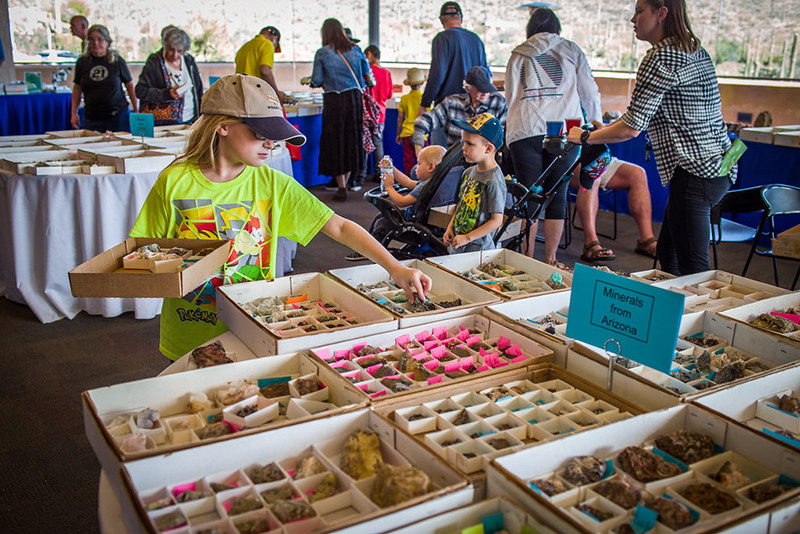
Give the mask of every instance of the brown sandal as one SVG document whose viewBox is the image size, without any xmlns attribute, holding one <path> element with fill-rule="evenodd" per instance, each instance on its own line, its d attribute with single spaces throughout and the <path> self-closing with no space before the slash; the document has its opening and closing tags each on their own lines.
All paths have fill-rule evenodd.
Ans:
<svg viewBox="0 0 800 534">
<path fill-rule="evenodd" d="M 650 247 L 653 243 L 657 243 L 657 237 L 652 237 L 642 242 L 637 240 L 637 244 L 634 250 L 634 252 L 638 254 L 647 256 L 655 260 L 657 256 L 656 252 L 651 252 Z"/>
<path fill-rule="evenodd" d="M 596 240 L 584 246 L 582 254 L 580 257 L 582 261 L 594 263 L 595 262 L 610 261 L 616 258 L 611 250 L 602 246 L 601 242 Z M 600 247 L 596 249 L 595 247 Z"/>
</svg>

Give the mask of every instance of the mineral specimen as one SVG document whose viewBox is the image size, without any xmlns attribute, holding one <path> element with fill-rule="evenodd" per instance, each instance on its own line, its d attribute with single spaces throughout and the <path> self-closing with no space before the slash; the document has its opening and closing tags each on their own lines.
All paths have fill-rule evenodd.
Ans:
<svg viewBox="0 0 800 534">
<path fill-rule="evenodd" d="M 723 486 L 731 490 L 736 490 L 752 483 L 752 481 L 740 470 L 738 465 L 727 460 L 717 472 L 710 475 L 711 479 L 719 483 Z"/>
<path fill-rule="evenodd" d="M 155 521 L 156 528 L 161 532 L 179 527 L 185 525 L 187 522 L 185 517 L 177 510 L 156 518 Z"/>
<path fill-rule="evenodd" d="M 312 503 L 330 497 L 336 493 L 337 485 L 337 481 L 335 475 L 332 473 L 327 473 L 317 488 L 313 489 L 309 495 L 309 501 Z"/>
<path fill-rule="evenodd" d="M 484 394 L 492 401 L 496 401 L 500 399 L 508 396 L 513 395 L 513 392 L 504 386 L 499 386 L 501 387 L 494 388 L 486 393 Z"/>
<path fill-rule="evenodd" d="M 510 445 L 507 439 L 501 438 L 495 438 L 487 440 L 487 444 L 496 450 L 501 450 L 509 447 Z"/>
<path fill-rule="evenodd" d="M 232 427 L 223 422 L 218 422 L 199 429 L 195 430 L 197 437 L 201 440 L 209 439 L 224 436 L 233 433 Z"/>
<path fill-rule="evenodd" d="M 383 365 L 378 368 L 373 374 L 373 378 L 383 378 L 389 376 L 397 375 L 397 371 L 389 365 Z"/>
<path fill-rule="evenodd" d="M 314 392 L 320 390 L 320 384 L 315 376 L 314 377 L 304 378 L 299 378 L 295 380 L 294 385 L 299 395 L 303 396 Z"/>
<path fill-rule="evenodd" d="M 465 358 L 469 357 L 472 354 L 466 347 L 462 346 L 458 346 L 460 347 L 455 347 L 451 349 L 451 352 L 456 356 L 460 358 Z"/>
<path fill-rule="evenodd" d="M 691 525 L 696 521 L 688 508 L 674 500 L 661 497 L 645 498 L 645 506 L 650 509 L 658 513 L 658 521 L 672 530 L 678 530 Z"/>
<path fill-rule="evenodd" d="M 201 499 L 210 496 L 211 494 L 205 492 L 199 491 L 188 490 L 181 493 L 176 496 L 176 502 L 183 503 Z"/>
<path fill-rule="evenodd" d="M 549 496 L 553 496 L 567 491 L 566 487 L 560 480 L 553 478 L 549 479 L 540 479 L 534 480 L 530 483 L 541 491 Z"/>
<path fill-rule="evenodd" d="M 640 482 L 650 482 L 667 478 L 678 475 L 682 472 L 680 467 L 675 464 L 668 462 L 660 457 L 638 446 L 630 446 L 622 450 L 616 459 L 620 465 L 627 473 Z"/>
<path fill-rule="evenodd" d="M 731 510 L 739 506 L 738 501 L 732 496 L 727 493 L 722 491 L 707 483 L 698 483 L 685 488 L 678 493 L 692 503 L 712 514 L 717 514 Z"/>
<path fill-rule="evenodd" d="M 300 500 L 278 500 L 270 506 L 270 509 L 276 517 L 282 523 L 287 523 L 317 516 L 315 511 L 307 502 Z"/>
<path fill-rule="evenodd" d="M 452 424 L 455 426 L 459 426 L 465 424 L 469 422 L 469 414 L 466 409 L 462 409 L 458 414 L 454 420 Z"/>
<path fill-rule="evenodd" d="M 518 291 L 516 284 L 509 280 L 503 280 L 499 285 L 501 291 L 505 292 L 509 292 Z"/>
<path fill-rule="evenodd" d="M 606 470 L 606 464 L 594 456 L 578 456 L 569 461 L 565 468 L 565 472 L 563 477 L 566 481 L 576 486 L 579 486 L 595 482 L 601 479 Z"/>
<path fill-rule="evenodd" d="M 340 461 L 340 466 L 345 473 L 356 481 L 375 475 L 384 464 L 380 441 L 377 434 L 369 430 L 358 430 L 349 436 L 344 445 Z"/>
<path fill-rule="evenodd" d="M 258 409 L 257 402 L 248 406 L 242 408 L 236 412 L 236 416 L 244 418 L 255 413 Z"/>
<path fill-rule="evenodd" d="M 623 508 L 628 509 L 635 507 L 641 497 L 641 489 L 631 481 L 619 476 L 615 476 L 594 486 L 593 489 L 596 493 L 603 496 Z"/>
<path fill-rule="evenodd" d="M 779 405 L 779 409 L 786 411 L 791 413 L 800 414 L 800 398 L 789 395 L 784 395 L 780 398 Z"/>
<path fill-rule="evenodd" d="M 718 384 L 722 384 L 733 381 L 740 378 L 739 371 L 734 363 L 732 363 L 727 365 L 718 371 L 714 378 L 714 382 Z"/>
<path fill-rule="evenodd" d="M 237 531 L 241 534 L 260 534 L 268 532 L 271 530 L 270 524 L 266 518 L 259 517 L 254 519 L 235 523 Z"/>
<path fill-rule="evenodd" d="M 280 500 L 289 500 L 294 499 L 297 495 L 290 485 L 285 485 L 278 488 L 270 489 L 261 492 L 261 496 L 268 504 L 272 504 Z"/>
<path fill-rule="evenodd" d="M 208 345 L 202 346 L 197 348 L 192 351 L 191 356 L 198 368 L 203 368 L 216 365 L 232 363 L 234 362 L 227 357 L 221 341 L 218 340 Z"/>
<path fill-rule="evenodd" d="M 656 446 L 663 451 L 675 458 L 687 464 L 691 464 L 710 457 L 714 454 L 714 443 L 712 437 L 688 430 L 679 430 L 668 435 L 661 436 L 656 439 Z"/>
<path fill-rule="evenodd" d="M 250 495 L 242 497 L 236 497 L 232 500 L 231 505 L 227 512 L 229 516 L 241 514 L 250 511 L 258 509 L 263 507 L 261 500 L 254 496 Z"/>
<path fill-rule="evenodd" d="M 602 522 L 607 520 L 614 516 L 613 514 L 599 510 L 598 508 L 593 507 L 586 504 L 581 504 L 576 506 L 576 509 L 584 513 L 589 515 L 598 521 Z"/>
<path fill-rule="evenodd" d="M 360 348 L 356 354 L 357 357 L 366 356 L 369 354 L 376 354 L 380 353 L 380 349 L 375 348 L 371 345 L 367 345 Z"/>
<path fill-rule="evenodd" d="M 413 383 L 407 379 L 400 377 L 402 378 L 385 378 L 381 380 L 381 384 L 396 393 L 411 390 L 413 387 Z"/>
<path fill-rule="evenodd" d="M 249 470 L 247 474 L 254 483 L 257 484 L 272 482 L 283 479 L 284 475 L 274 462 L 262 467 L 254 467 Z"/>
<path fill-rule="evenodd" d="M 136 433 L 126 436 L 120 444 L 120 450 L 125 453 L 131 453 L 144 451 L 146 448 L 147 438 L 145 434 L 141 432 L 136 432 Z"/>
<path fill-rule="evenodd" d="M 383 508 L 399 504 L 432 491 L 433 487 L 432 481 L 426 473 L 420 469 L 409 466 L 396 467 L 386 463 L 378 472 L 371 494 L 371 499 L 379 506 Z"/>
<path fill-rule="evenodd" d="M 745 363 L 745 369 L 754 373 L 760 373 L 769 370 L 769 367 L 757 359 L 751 359 Z"/>
<path fill-rule="evenodd" d="M 302 459 L 298 465 L 293 477 L 296 480 L 304 478 L 327 471 L 327 468 L 313 455 Z"/>
<path fill-rule="evenodd" d="M 414 302 L 410 305 L 410 309 L 411 313 L 421 313 L 435 310 L 436 305 L 432 302 L 426 297 L 421 297 L 415 293 L 414 296 Z"/>
<path fill-rule="evenodd" d="M 159 427 L 160 415 L 158 410 L 147 408 L 136 415 L 136 419 L 137 427 L 141 429 L 153 429 Z"/>
<path fill-rule="evenodd" d="M 624 523 L 624 524 L 619 525 L 616 530 L 616 534 L 636 534 L 636 532 L 633 527 L 629 524 L 628 523 Z"/>
<path fill-rule="evenodd" d="M 161 509 L 171 505 L 173 501 L 168 497 L 148 503 L 145 507 L 146 511 L 153 511 Z"/>
<path fill-rule="evenodd" d="M 287 382 L 273 383 L 261 388 L 260 393 L 265 397 L 270 398 L 274 398 L 286 396 L 290 396 L 290 390 L 288 380 Z"/>
<path fill-rule="evenodd" d="M 756 503 L 760 504 L 776 498 L 786 492 L 795 489 L 791 486 L 787 485 L 761 484 L 762 485 L 756 486 L 749 490 L 749 498 Z"/>
<path fill-rule="evenodd" d="M 711 370 L 711 357 L 708 351 L 704 351 L 701 355 L 696 358 L 696 362 L 697 368 L 702 374 L 708 374 Z"/>
<path fill-rule="evenodd" d="M 438 302 L 438 305 L 443 308 L 449 308 L 458 307 L 462 305 L 462 299 L 458 298 L 456 298 L 456 299 L 448 301 L 442 301 Z"/>
<path fill-rule="evenodd" d="M 240 384 L 238 385 L 233 385 L 228 388 L 218 391 L 216 395 L 217 401 L 220 404 L 224 406 L 235 404 L 258 393 L 259 389 L 257 385 L 253 384 Z"/>
<path fill-rule="evenodd" d="M 214 493 L 217 493 L 235 488 L 236 486 L 231 485 L 222 483 L 217 483 L 213 482 L 209 484 L 211 489 Z"/>
<path fill-rule="evenodd" d="M 749 323 L 760 328 L 781 333 L 789 333 L 798 330 L 798 326 L 791 321 L 782 317 L 775 316 L 768 313 L 762 313 Z"/>
<path fill-rule="evenodd" d="M 370 357 L 365 359 L 364 359 L 357 362 L 361 367 L 366 368 L 376 365 L 380 364 L 384 364 L 388 363 L 387 360 L 379 357 Z"/>
</svg>

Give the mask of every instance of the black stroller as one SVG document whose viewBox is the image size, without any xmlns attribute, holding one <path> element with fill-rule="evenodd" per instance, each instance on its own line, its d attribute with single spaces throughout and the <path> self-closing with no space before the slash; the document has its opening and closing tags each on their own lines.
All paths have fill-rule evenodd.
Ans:
<svg viewBox="0 0 800 534">
<path fill-rule="evenodd" d="M 389 229 L 384 234 L 376 237 L 397 259 L 420 259 L 448 254 L 448 248 L 442 240 L 445 229 L 427 224 L 433 207 L 457 203 L 461 173 L 453 170 L 463 164 L 462 142 L 458 142 L 449 148 L 416 202 L 404 213 L 377 187 L 365 193 L 363 197 L 380 211 L 370 227 L 370 233 L 375 236 L 376 224 Z M 561 182 L 568 180 L 579 161 L 579 145 L 564 143 L 556 159 L 542 174 L 530 189 L 513 180 L 506 181 L 509 197 L 505 211 L 506 221 L 495 233 L 495 241 L 498 246 L 519 252 L 541 210 L 547 205 Z M 541 186 L 547 179 L 557 162 L 566 158 L 570 162 L 568 172 L 547 191 L 543 191 Z M 524 221 L 521 231 L 516 235 L 509 237 L 503 235 L 516 218 Z M 527 215 L 527 202 L 535 202 L 537 206 L 529 219 Z"/>
</svg>

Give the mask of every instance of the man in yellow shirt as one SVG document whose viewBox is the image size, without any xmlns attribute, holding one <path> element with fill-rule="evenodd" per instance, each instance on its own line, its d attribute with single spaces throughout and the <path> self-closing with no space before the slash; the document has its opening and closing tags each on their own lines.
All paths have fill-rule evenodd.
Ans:
<svg viewBox="0 0 800 534">
<path fill-rule="evenodd" d="M 278 88 L 273 74 L 274 54 L 281 52 L 280 41 L 281 34 L 278 29 L 273 26 L 267 26 L 262 29 L 259 34 L 242 46 L 237 52 L 235 58 L 235 72 L 262 78 L 274 89 L 282 103 L 286 96 Z"/>
</svg>

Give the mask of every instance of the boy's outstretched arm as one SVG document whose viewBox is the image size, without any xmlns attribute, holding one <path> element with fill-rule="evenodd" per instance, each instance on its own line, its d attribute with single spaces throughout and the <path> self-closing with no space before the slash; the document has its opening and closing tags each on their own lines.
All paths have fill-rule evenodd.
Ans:
<svg viewBox="0 0 800 534">
<path fill-rule="evenodd" d="M 386 269 L 392 278 L 409 296 L 413 301 L 415 293 L 424 296 L 430 291 L 432 284 L 430 278 L 419 270 L 406 267 L 401 264 L 379 243 L 362 227 L 355 223 L 335 214 L 323 225 L 322 232 L 329 237 L 363 255 Z"/>
</svg>

